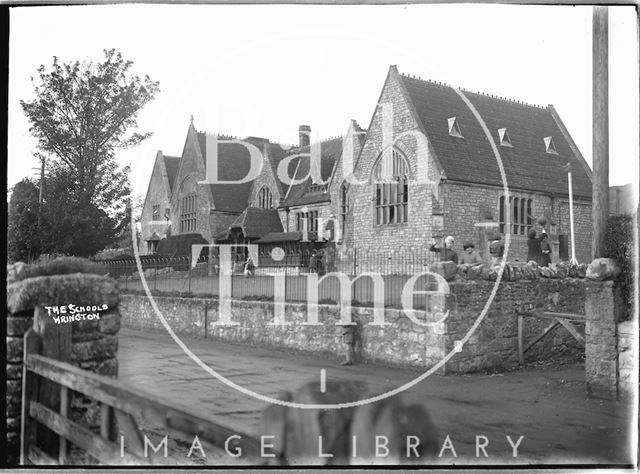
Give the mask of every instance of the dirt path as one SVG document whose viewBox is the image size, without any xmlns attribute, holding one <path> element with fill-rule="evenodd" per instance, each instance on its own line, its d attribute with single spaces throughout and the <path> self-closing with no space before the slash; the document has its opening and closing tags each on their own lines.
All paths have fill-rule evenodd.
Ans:
<svg viewBox="0 0 640 474">
<path fill-rule="evenodd" d="M 624 403 L 585 398 L 584 364 L 574 363 L 557 367 L 531 367 L 503 374 L 487 374 L 431 376 L 402 394 L 408 401 L 425 403 L 444 441 L 448 434 L 456 452 L 450 449 L 444 451 L 441 461 L 447 463 L 506 463 L 528 464 L 533 463 L 574 464 L 593 463 L 630 464 L 630 406 Z M 133 386 L 160 395 L 197 413 L 206 413 L 230 427 L 249 433 L 260 434 L 260 414 L 267 403 L 242 394 L 217 380 L 195 364 L 165 333 L 121 330 L 119 352 L 119 378 Z M 408 382 L 420 374 L 416 371 L 368 365 L 342 367 L 319 358 L 216 341 L 183 339 L 189 348 L 213 369 L 241 386 L 267 396 L 276 397 L 281 390 L 294 390 L 308 381 L 320 381 L 320 370 L 325 368 L 327 380 L 365 380 L 373 393 L 380 393 Z M 476 436 L 485 436 L 489 442 L 485 458 L 482 452 L 476 457 Z M 515 459 L 507 435 L 514 442 L 523 436 Z"/>
</svg>

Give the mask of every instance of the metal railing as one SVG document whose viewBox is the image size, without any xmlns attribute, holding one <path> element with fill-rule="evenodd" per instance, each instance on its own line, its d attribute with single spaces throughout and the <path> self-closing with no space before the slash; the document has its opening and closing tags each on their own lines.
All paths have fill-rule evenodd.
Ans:
<svg viewBox="0 0 640 474">
<path fill-rule="evenodd" d="M 418 276 L 428 271 L 430 265 L 437 261 L 438 255 L 428 251 L 404 252 L 354 252 L 314 258 L 308 251 L 286 254 L 277 262 L 268 254 L 259 253 L 253 275 L 245 276 L 244 257 L 232 256 L 231 268 L 221 268 L 219 257 L 200 257 L 193 266 L 190 257 L 167 257 L 145 256 L 141 258 L 144 279 L 150 290 L 176 294 L 188 293 L 199 296 L 218 297 L 220 293 L 220 280 L 225 277 L 230 282 L 232 299 L 273 299 L 279 291 L 287 302 L 307 302 L 313 292 L 309 285 L 317 278 L 317 298 L 319 303 L 337 303 L 346 299 L 356 304 L 372 305 L 377 297 L 386 306 L 401 307 L 403 290 L 410 286 L 410 290 L 422 291 L 435 285 L 434 277 L 427 275 Z M 135 260 L 112 260 L 101 262 L 108 270 L 110 276 L 118 281 L 122 290 L 144 290 L 143 283 Z M 413 296 L 414 308 L 426 307 L 429 296 L 417 294 Z M 349 294 L 343 297 L 341 293 L 341 280 L 334 275 L 338 272 L 349 286 Z M 375 288 L 374 278 L 382 282 L 383 288 Z"/>
</svg>

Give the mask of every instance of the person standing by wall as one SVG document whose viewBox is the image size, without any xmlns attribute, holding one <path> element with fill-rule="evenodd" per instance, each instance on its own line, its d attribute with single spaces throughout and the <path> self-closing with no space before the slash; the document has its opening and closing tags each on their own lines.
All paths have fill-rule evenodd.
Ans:
<svg viewBox="0 0 640 474">
<path fill-rule="evenodd" d="M 245 264 L 244 269 L 244 274 L 245 278 L 253 277 L 255 274 L 255 265 L 251 256 L 249 256 Z"/>
<path fill-rule="evenodd" d="M 492 241 L 491 241 L 489 249 L 491 257 L 491 265 L 498 265 L 502 259 L 504 255 L 504 243 L 502 240 L 502 235 L 499 233 L 495 233 Z"/>
<path fill-rule="evenodd" d="M 466 242 L 463 246 L 463 253 L 461 254 L 460 261 L 461 264 L 471 265 L 478 264 L 483 262 L 479 254 L 475 249 L 474 243 L 470 242 Z"/>
<path fill-rule="evenodd" d="M 541 235 L 539 244 L 540 248 L 540 260 L 539 264 L 543 267 L 547 267 L 550 265 L 551 261 L 552 254 L 551 247 L 548 240 L 548 236 L 545 230 L 543 228 Z"/>
<path fill-rule="evenodd" d="M 528 250 L 527 257 L 527 262 L 533 261 L 540 265 L 541 251 L 541 239 L 537 237 L 537 233 L 535 229 L 531 228 L 528 232 L 527 237 L 528 235 L 527 246 Z"/>
<path fill-rule="evenodd" d="M 345 352 L 345 359 L 340 365 L 353 365 L 355 362 L 355 325 L 348 325 L 346 324 L 341 326 L 342 328 L 342 340 Z"/>
<path fill-rule="evenodd" d="M 317 271 L 317 255 L 315 250 L 313 250 L 310 256 L 309 261 L 309 269 L 311 273 L 316 273 Z"/>
<path fill-rule="evenodd" d="M 440 261 L 451 261 L 458 264 L 458 257 L 457 253 L 453 250 L 454 240 L 453 236 L 447 236 L 444 240 L 444 246 L 438 246 L 436 241 L 434 240 L 430 248 L 430 252 L 436 252 L 440 253 Z"/>
</svg>

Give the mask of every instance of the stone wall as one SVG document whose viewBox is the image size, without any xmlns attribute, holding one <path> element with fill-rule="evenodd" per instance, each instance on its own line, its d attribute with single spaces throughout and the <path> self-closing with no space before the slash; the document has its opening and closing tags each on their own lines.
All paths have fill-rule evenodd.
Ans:
<svg viewBox="0 0 640 474">
<path fill-rule="evenodd" d="M 167 231 L 170 227 L 169 223 L 159 223 L 157 224 L 153 222 L 153 206 L 158 205 L 160 210 L 158 219 L 164 222 L 165 218 L 166 208 L 170 209 L 169 180 L 165 166 L 162 152 L 158 151 L 150 180 L 146 197 L 141 215 L 141 237 L 139 247 L 140 254 L 145 255 L 149 254 L 147 247 L 147 241 L 155 231 L 161 237 L 165 237 Z M 171 209 L 169 219 L 175 219 L 175 214 L 171 214 Z"/>
<path fill-rule="evenodd" d="M 274 317 L 273 302 L 232 300 L 231 320 L 239 326 L 222 326 L 214 324 L 218 321 L 218 300 L 199 298 L 153 297 L 169 325 L 177 334 L 197 338 L 205 337 L 238 343 L 296 350 L 315 353 L 335 359 L 342 357 L 341 327 L 336 325 L 340 320 L 339 308 L 334 305 L 317 305 L 319 326 L 304 325 L 307 319 L 307 304 L 285 304 L 285 316 L 288 326 L 273 325 Z M 397 309 L 385 309 L 385 321 L 392 324 L 384 328 L 368 325 L 373 319 L 371 307 L 354 307 L 353 321 L 357 323 L 357 352 L 363 360 L 420 367 L 431 366 L 441 358 L 444 341 L 442 327 L 424 327 L 413 323 Z M 147 297 L 136 295 L 121 295 L 121 307 L 124 315 L 123 326 L 139 330 L 164 330 Z M 418 318 L 426 319 L 425 312 L 419 312 Z M 440 349 L 427 351 L 427 346 Z"/>
<path fill-rule="evenodd" d="M 483 321 L 462 347 L 462 351 L 450 360 L 446 368 L 453 372 L 467 372 L 484 369 L 501 369 L 515 367 L 518 363 L 518 333 L 516 311 L 528 311 L 532 310 L 584 314 L 585 289 L 583 280 L 571 278 L 561 279 L 543 279 L 534 282 L 525 280 L 501 282 Z M 455 296 L 456 308 L 446 324 L 446 352 L 454 350 L 456 341 L 462 341 L 482 311 L 494 286 L 494 282 L 482 280 L 470 280 L 462 282 L 454 282 L 450 284 L 451 293 Z M 564 327 L 558 327 L 529 350 L 525 355 L 525 361 L 547 356 L 562 350 L 578 350 L 578 343 L 567 331 Z M 539 335 L 551 322 L 547 319 L 524 317 L 524 343 Z"/>
<path fill-rule="evenodd" d="M 636 363 L 638 356 L 637 347 L 638 349 L 638 327 L 636 321 L 626 321 L 618 324 L 617 332 L 618 336 L 617 344 L 618 354 L 618 396 L 623 399 L 631 399 L 637 390 L 638 386 L 638 376 Z"/>
<path fill-rule="evenodd" d="M 587 286 L 586 312 L 587 316 L 586 331 L 586 371 L 587 393 L 592 396 L 602 398 L 617 398 L 617 328 L 616 315 L 613 309 L 615 305 L 613 287 L 613 282 L 590 282 Z"/>
<path fill-rule="evenodd" d="M 322 219 L 322 224 L 324 228 L 329 221 L 331 214 L 330 202 L 323 202 L 321 203 L 314 203 L 301 206 L 297 206 L 289 208 L 289 219 L 288 224 L 289 231 L 297 231 L 297 213 L 310 213 L 316 210 L 318 219 Z M 311 232 L 310 222 L 307 225 L 307 231 Z M 286 229 L 287 223 L 285 220 L 284 227 Z M 321 239 L 325 234 L 320 234 Z"/>
<path fill-rule="evenodd" d="M 231 319 L 240 325 L 231 327 L 217 326 L 219 302 L 215 299 L 164 297 L 154 297 L 156 302 L 171 328 L 177 333 L 197 338 L 209 337 L 238 343 L 300 350 L 338 358 L 342 353 L 343 347 L 340 338 L 339 307 L 331 305 L 319 305 L 319 326 L 302 325 L 307 319 L 306 304 L 285 304 L 285 313 L 288 326 L 274 326 L 273 302 L 233 301 Z M 449 282 L 450 295 L 447 305 L 451 312 L 444 322 L 436 323 L 440 316 L 422 311 L 414 312 L 419 321 L 430 321 L 430 325 L 422 326 L 414 323 L 403 310 L 385 308 L 385 319 L 390 325 L 382 327 L 369 324 L 373 321 L 372 307 L 354 307 L 359 344 L 355 349 L 363 360 L 425 368 L 432 366 L 455 348 L 455 342 L 463 339 L 470 328 L 480 315 L 494 286 L 494 282 L 483 280 Z M 515 311 L 535 309 L 584 314 L 584 280 L 567 278 L 512 281 L 502 282 L 483 322 L 463 346 L 462 351 L 451 358 L 442 372 L 469 372 L 478 370 L 510 367 L 518 363 L 517 319 Z M 147 297 L 136 295 L 122 295 L 123 326 L 140 330 L 164 330 Z M 564 328 L 557 328 L 555 332 L 533 347 L 527 357 L 547 356 L 560 349 L 576 349 L 579 345 Z M 530 317 L 525 319 L 525 341 L 535 337 L 550 321 Z"/>
<path fill-rule="evenodd" d="M 497 187 L 448 182 L 444 185 L 441 203 L 444 213 L 444 235 L 452 235 L 457 241 L 457 251 L 461 250 L 462 244 L 466 241 L 474 242 L 479 250 L 481 229 L 473 225 L 486 220 L 482 213 L 488 209 L 492 214 L 493 221 L 498 225 L 500 217 L 500 196 L 504 196 L 504 190 Z M 532 215 L 536 217 L 544 215 L 552 216 L 556 225 L 556 233 L 549 236 L 553 252 L 553 261 L 558 260 L 558 234 L 570 235 L 570 225 L 568 199 L 552 198 L 545 194 L 511 191 L 511 197 L 532 200 Z M 574 214 L 576 257 L 580 262 L 591 262 L 591 237 L 592 231 L 591 204 L 583 201 L 574 201 Z M 527 254 L 527 234 L 511 234 L 508 260 L 525 262 Z M 569 257 L 571 254 L 571 244 L 569 240 Z M 540 227 L 536 225 L 534 228 L 539 231 Z M 550 232 L 549 225 L 546 232 Z"/>
<path fill-rule="evenodd" d="M 261 189 L 265 186 L 269 189 L 272 195 L 272 206 L 275 210 L 280 203 L 283 197 L 281 193 L 282 186 L 274 173 L 275 159 L 271 158 L 268 147 L 264 146 L 261 150 L 262 154 L 262 168 L 260 173 L 252 183 L 252 188 L 248 205 L 258 207 L 258 196 Z M 259 146 L 256 142 L 252 144 Z M 282 227 L 285 227 L 284 222 Z"/>
<path fill-rule="evenodd" d="M 191 125 L 188 132 L 179 169 L 173 185 L 171 200 L 172 235 L 180 234 L 180 202 L 182 198 L 193 195 L 197 195 L 196 204 L 196 229 L 189 233 L 200 233 L 207 241 L 211 242 L 213 238 L 211 224 L 210 211 L 214 206 L 210 186 L 199 185 L 198 182 L 206 180 L 205 161 L 200 148 L 195 128 Z"/>
<path fill-rule="evenodd" d="M 432 225 L 432 189 L 431 185 L 410 179 L 408 193 L 408 222 L 386 225 L 376 225 L 374 209 L 374 188 L 372 184 L 372 174 L 383 148 L 383 116 L 388 111 L 392 113 L 392 134 L 395 141 L 394 146 L 402 152 L 407 160 L 413 176 L 419 176 L 417 150 L 417 141 L 413 135 L 401 135 L 411 131 L 419 133 L 420 126 L 414 118 L 408 98 L 404 93 L 400 78 L 397 72 L 390 72 L 383 89 L 360 155 L 357 160 L 354 172 L 356 182 L 351 184 L 348 191 L 351 208 L 353 239 L 349 239 L 359 251 L 388 251 L 402 246 L 409 247 L 427 248 L 431 245 Z M 429 145 L 430 155 L 427 159 L 429 180 L 435 181 L 438 175 L 432 155 L 433 151 Z"/>
<path fill-rule="evenodd" d="M 622 300 L 618 288 L 610 281 L 595 281 L 587 283 L 586 306 L 587 323 L 586 328 L 586 372 L 587 392 L 590 396 L 607 399 L 632 398 L 638 386 L 637 350 L 638 328 L 636 320 L 628 321 L 620 323 L 622 311 Z"/>
<path fill-rule="evenodd" d="M 44 311 L 42 306 L 59 306 L 73 304 L 79 306 L 107 304 L 108 309 L 100 313 L 100 319 L 66 323 L 71 325 L 72 342 L 71 363 L 84 369 L 107 376 L 116 377 L 118 368 L 117 362 L 118 334 L 120 326 L 119 298 L 116 281 L 96 275 L 76 274 L 49 276 L 41 276 L 12 283 L 7 286 L 7 349 L 6 372 L 7 461 L 9 465 L 19 463 L 24 334 L 33 326 L 34 310 Z M 71 398 L 71 417 L 87 426 L 99 426 L 99 407 L 97 403 L 76 395 Z"/>
</svg>

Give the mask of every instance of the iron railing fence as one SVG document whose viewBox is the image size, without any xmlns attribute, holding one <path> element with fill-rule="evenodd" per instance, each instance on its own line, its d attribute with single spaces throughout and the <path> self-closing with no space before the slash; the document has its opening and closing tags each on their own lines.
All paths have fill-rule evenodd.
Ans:
<svg viewBox="0 0 640 474">
<path fill-rule="evenodd" d="M 190 257 L 168 257 L 144 256 L 141 260 L 144 278 L 150 289 L 168 292 L 191 293 L 195 295 L 219 297 L 221 279 L 228 279 L 232 299 L 272 299 L 281 294 L 286 302 L 304 302 L 316 300 L 320 303 L 338 303 L 349 300 L 353 304 L 372 305 L 377 301 L 387 307 L 402 307 L 403 291 L 411 300 L 415 309 L 432 307 L 440 296 L 423 292 L 427 290 L 435 290 L 437 282 L 433 276 L 423 275 L 437 259 L 438 255 L 427 251 L 405 252 L 370 252 L 354 251 L 348 254 L 327 255 L 323 257 L 314 257 L 308 253 L 285 254 L 281 260 L 273 260 L 270 255 L 258 255 L 254 275 L 244 276 L 244 258 L 232 258 L 231 268 L 221 268 L 217 257 L 200 257 L 193 265 Z M 110 276 L 118 281 L 123 290 L 144 290 L 135 259 L 102 261 Z"/>
</svg>

